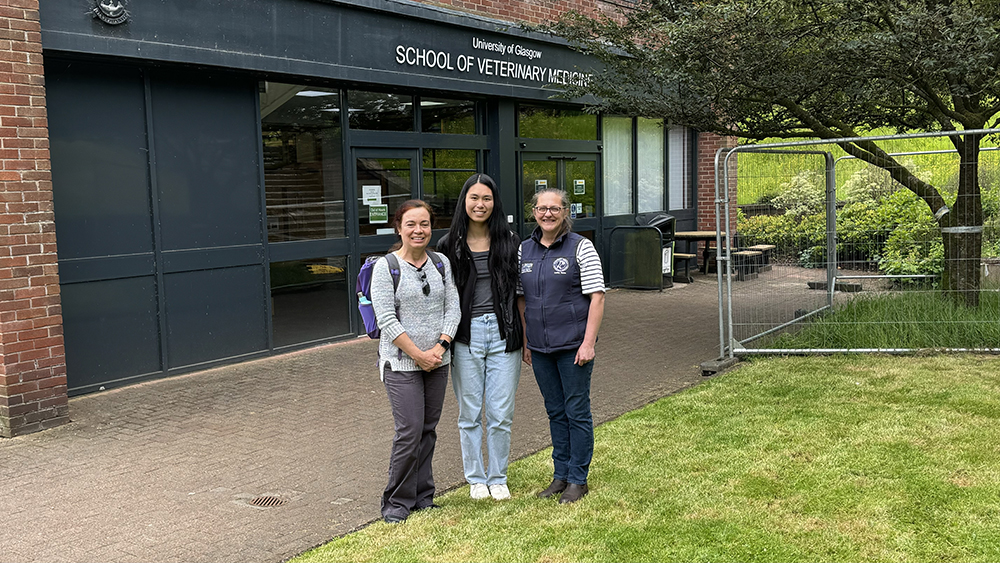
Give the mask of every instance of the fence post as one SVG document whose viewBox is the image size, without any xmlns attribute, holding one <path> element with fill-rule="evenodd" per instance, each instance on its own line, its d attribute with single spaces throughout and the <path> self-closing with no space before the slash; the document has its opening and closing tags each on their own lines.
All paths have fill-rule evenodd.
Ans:
<svg viewBox="0 0 1000 563">
<path fill-rule="evenodd" d="M 827 276 L 828 306 L 832 308 L 833 304 L 837 267 L 836 207 L 836 180 L 835 163 L 831 152 L 824 153 L 825 165 L 826 192 L 827 264 Z"/>
</svg>

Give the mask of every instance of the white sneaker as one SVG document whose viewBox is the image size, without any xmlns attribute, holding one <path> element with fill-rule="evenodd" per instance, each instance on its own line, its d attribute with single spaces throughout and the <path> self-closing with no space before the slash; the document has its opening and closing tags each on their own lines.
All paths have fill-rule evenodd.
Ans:
<svg viewBox="0 0 1000 563">
<path fill-rule="evenodd" d="M 470 492 L 470 497 L 475 500 L 479 500 L 487 498 L 491 496 L 490 488 L 485 484 L 480 483 L 476 483 L 471 485 Z"/>
<path fill-rule="evenodd" d="M 510 499 L 511 497 L 510 492 L 506 484 L 499 484 L 495 485 L 491 485 L 488 487 L 489 493 L 493 499 L 498 501 Z"/>
</svg>

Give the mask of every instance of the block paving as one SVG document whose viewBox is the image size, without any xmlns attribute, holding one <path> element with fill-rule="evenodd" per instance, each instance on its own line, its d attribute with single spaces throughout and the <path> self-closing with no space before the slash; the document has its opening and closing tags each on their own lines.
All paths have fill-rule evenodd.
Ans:
<svg viewBox="0 0 1000 563">
<path fill-rule="evenodd" d="M 0 440 L 0 560 L 7 562 L 278 562 L 377 520 L 393 430 L 390 408 L 374 365 L 377 343 L 367 337 L 69 399 L 70 423 L 42 432 Z M 607 296 L 606 315 L 600 332 L 592 389 L 595 423 L 600 423 L 705 380 L 698 364 L 719 356 L 717 293 L 714 277 L 695 276 L 695 282 L 656 292 L 612 290 Z M 524 365 L 513 426 L 512 459 L 520 458 L 549 446 L 547 418 L 530 368 Z M 447 394 L 434 463 L 439 493 L 464 485 L 453 394 Z M 249 503 L 260 496 L 276 496 L 284 503 L 262 509 Z M 513 496 L 530 496 L 535 490 L 512 490 Z M 600 471 L 600 459 L 595 459 L 592 471 Z"/>
</svg>

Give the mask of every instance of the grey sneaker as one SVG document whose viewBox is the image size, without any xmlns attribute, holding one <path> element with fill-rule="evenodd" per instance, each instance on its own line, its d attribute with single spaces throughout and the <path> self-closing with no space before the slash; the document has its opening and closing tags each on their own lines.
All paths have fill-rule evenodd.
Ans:
<svg viewBox="0 0 1000 563">
<path fill-rule="evenodd" d="M 479 500 L 484 499 L 490 497 L 490 491 L 489 487 L 485 484 L 481 483 L 471 484 L 470 493 L 470 497 L 475 500 Z"/>
<path fill-rule="evenodd" d="M 510 499 L 511 497 L 510 492 L 506 484 L 488 485 L 489 492 L 493 499 L 498 501 Z"/>
</svg>

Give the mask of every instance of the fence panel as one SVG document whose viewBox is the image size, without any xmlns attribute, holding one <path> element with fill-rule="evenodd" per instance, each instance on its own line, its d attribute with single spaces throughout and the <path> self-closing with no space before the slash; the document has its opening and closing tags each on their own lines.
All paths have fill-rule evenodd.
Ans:
<svg viewBox="0 0 1000 563">
<path fill-rule="evenodd" d="M 723 354 L 792 353 L 847 351 L 903 352 L 928 349 L 989 350 L 1000 348 L 1000 158 L 995 135 L 984 140 L 979 163 L 980 190 L 958 199 L 959 158 L 946 134 L 873 137 L 901 166 L 887 171 L 851 157 L 833 143 L 809 142 L 740 147 L 719 160 L 723 186 L 735 186 L 736 190 L 720 190 L 719 213 L 737 215 L 737 235 L 727 240 L 723 278 L 726 288 L 725 303 L 720 296 L 720 310 L 730 312 L 720 338 L 729 345 Z M 948 207 L 935 210 L 898 180 L 911 181 L 913 177 L 940 191 Z M 939 218 L 945 213 L 978 208 L 981 201 L 982 225 L 940 226 Z M 981 233 L 981 256 L 960 247 Z M 955 284 L 956 273 L 978 279 L 978 284 Z"/>
</svg>

